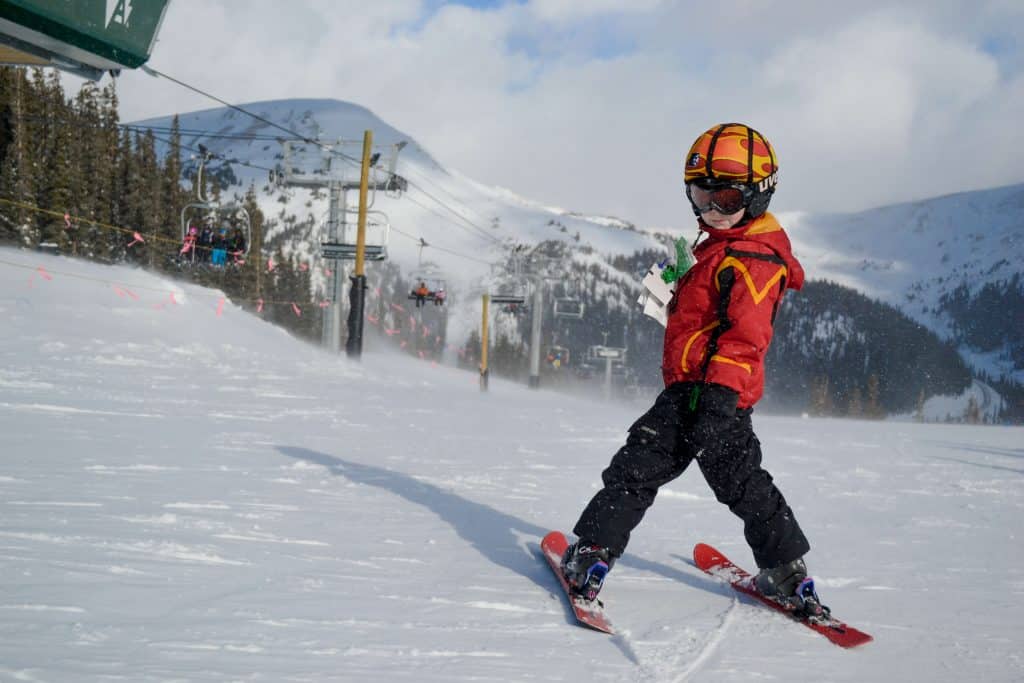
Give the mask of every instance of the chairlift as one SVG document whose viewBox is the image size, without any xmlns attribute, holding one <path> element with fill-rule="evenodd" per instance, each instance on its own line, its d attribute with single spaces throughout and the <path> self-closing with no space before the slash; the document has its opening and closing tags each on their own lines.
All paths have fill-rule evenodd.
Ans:
<svg viewBox="0 0 1024 683">
<path fill-rule="evenodd" d="M 301 187 L 322 188 L 335 184 L 345 190 L 355 190 L 361 186 L 361 164 L 356 160 L 361 154 L 362 141 L 340 139 L 332 143 L 308 140 L 297 140 L 285 139 L 280 141 L 283 149 L 283 161 L 267 176 L 271 184 Z M 408 181 L 396 173 L 398 155 L 407 144 L 403 141 L 371 154 L 367 182 L 367 209 L 374 206 L 378 189 L 382 191 L 389 197 L 398 198 L 408 187 Z"/>
<path fill-rule="evenodd" d="M 201 231 L 200 225 L 204 224 L 215 233 L 222 230 L 229 232 L 228 239 L 233 238 L 232 233 L 237 230 L 241 232 L 242 244 L 236 244 L 236 249 L 232 253 L 248 256 L 252 241 L 251 219 L 249 213 L 243 206 L 236 204 L 223 205 L 218 203 L 201 201 L 188 204 L 181 211 L 181 236 L 183 243 L 189 239 L 190 228 L 196 228 L 197 232 Z"/>
<path fill-rule="evenodd" d="M 619 347 L 610 347 L 602 345 L 591 345 L 588 349 L 586 356 L 588 361 L 590 362 L 603 364 L 606 359 L 611 359 L 613 363 L 621 363 L 625 361 L 626 349 Z"/>
<path fill-rule="evenodd" d="M 504 311 L 512 313 L 519 313 L 525 310 L 525 304 L 528 292 L 528 282 L 524 279 L 513 279 L 497 285 L 497 292 L 491 294 L 490 299 L 493 304 L 505 304 Z"/>
<path fill-rule="evenodd" d="M 585 306 L 583 302 L 577 299 L 569 297 L 554 298 L 554 307 L 553 314 L 555 318 L 578 319 L 582 319 L 584 315 Z"/>
<path fill-rule="evenodd" d="M 435 274 L 430 274 L 423 272 L 414 272 L 412 280 L 413 284 L 413 288 L 410 292 L 408 299 L 418 301 L 428 301 L 432 302 L 436 305 L 442 305 L 447 301 L 448 291 L 446 281 Z"/>
<path fill-rule="evenodd" d="M 197 200 L 183 207 L 181 214 L 181 238 L 184 245 L 192 242 L 191 259 L 194 263 L 199 230 L 195 223 L 202 222 L 214 234 L 231 232 L 225 236 L 232 242 L 230 250 L 235 257 L 249 255 L 252 239 L 252 222 L 249 213 L 240 203 L 222 203 L 204 196 L 205 183 L 203 176 L 204 167 L 214 156 L 204 145 L 198 144 L 200 156 L 192 155 L 199 160 L 195 181 Z M 240 242 L 236 231 L 241 231 Z M 215 238 L 211 234 L 211 245 Z"/>
<path fill-rule="evenodd" d="M 390 232 L 390 224 L 387 214 L 381 211 L 367 211 L 365 230 L 364 259 L 372 261 L 380 261 L 388 258 L 387 248 Z M 358 223 L 346 221 L 338 242 L 321 241 L 321 256 L 326 259 L 345 260 L 355 260 L 357 256 L 357 237 Z"/>
</svg>

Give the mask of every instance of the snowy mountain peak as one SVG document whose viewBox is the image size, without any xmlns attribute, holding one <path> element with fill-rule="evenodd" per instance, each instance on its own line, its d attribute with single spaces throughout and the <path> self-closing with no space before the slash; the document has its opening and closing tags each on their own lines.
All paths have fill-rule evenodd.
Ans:
<svg viewBox="0 0 1024 683">
<path fill-rule="evenodd" d="M 1024 319 L 1024 310 L 1013 308 L 1015 297 L 1004 303 L 999 315 L 1017 315 L 1019 333 L 1016 339 L 998 339 L 981 354 L 963 344 L 961 330 L 965 322 L 950 301 L 956 296 L 965 296 L 974 303 L 985 286 L 1001 289 L 1024 276 L 1024 261 L 1019 257 L 1024 251 L 1024 183 L 992 189 L 954 194 L 931 199 L 888 206 L 851 214 L 785 214 L 780 219 L 788 229 L 810 278 L 833 280 L 891 304 L 942 337 L 957 342 L 974 367 L 996 377 L 1013 376 L 1024 382 L 1024 367 L 1014 360 L 1014 350 L 1001 342 L 1016 343 L 1024 334 L 1018 323 Z"/>
</svg>

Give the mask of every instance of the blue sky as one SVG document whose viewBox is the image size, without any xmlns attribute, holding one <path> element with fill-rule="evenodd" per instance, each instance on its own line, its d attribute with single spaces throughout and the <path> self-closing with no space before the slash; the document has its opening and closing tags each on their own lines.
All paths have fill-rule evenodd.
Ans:
<svg viewBox="0 0 1024 683">
<path fill-rule="evenodd" d="M 437 0 L 432 0 L 427 5 L 461 5 L 478 9 L 490 9 L 509 4 L 523 4 L 519 3 L 510 2 L 507 0 L 465 0 L 453 2 L 445 2 Z"/>
</svg>

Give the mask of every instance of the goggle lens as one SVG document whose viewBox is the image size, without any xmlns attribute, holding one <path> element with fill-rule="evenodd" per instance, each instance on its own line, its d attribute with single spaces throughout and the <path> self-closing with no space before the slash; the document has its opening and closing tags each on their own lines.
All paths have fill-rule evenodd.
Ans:
<svg viewBox="0 0 1024 683">
<path fill-rule="evenodd" d="M 713 209 L 723 214 L 733 214 L 747 207 L 751 193 L 743 186 L 732 185 L 713 189 L 705 189 L 693 184 L 687 186 L 687 194 L 694 207 L 701 213 L 706 213 Z"/>
</svg>

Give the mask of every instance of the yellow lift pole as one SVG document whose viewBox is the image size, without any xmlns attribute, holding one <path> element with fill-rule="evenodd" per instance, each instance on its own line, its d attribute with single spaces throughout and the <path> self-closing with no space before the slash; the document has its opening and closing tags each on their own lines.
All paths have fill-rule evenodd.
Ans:
<svg viewBox="0 0 1024 683">
<path fill-rule="evenodd" d="M 480 391 L 487 391 L 488 387 L 488 314 L 490 295 L 485 293 L 483 296 L 482 317 L 481 352 L 480 379 Z"/>
<path fill-rule="evenodd" d="M 373 134 L 371 130 L 366 130 L 364 134 L 359 192 L 359 207 L 356 252 L 355 274 L 352 278 L 352 287 L 350 295 L 349 336 L 346 346 L 347 356 L 357 359 L 361 357 L 364 321 L 365 295 L 367 287 L 365 272 L 366 224 L 367 210 L 368 183 Z"/>
</svg>

